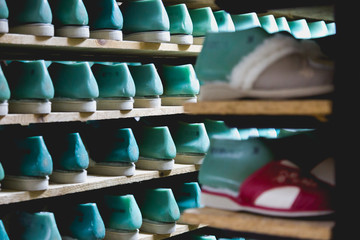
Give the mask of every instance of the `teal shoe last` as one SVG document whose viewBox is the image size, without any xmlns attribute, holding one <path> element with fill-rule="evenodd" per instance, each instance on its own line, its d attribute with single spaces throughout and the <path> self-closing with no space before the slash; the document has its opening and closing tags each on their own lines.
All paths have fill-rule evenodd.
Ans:
<svg viewBox="0 0 360 240">
<path fill-rule="evenodd" d="M 129 69 L 126 63 L 96 63 L 92 65 L 92 70 L 97 82 L 99 90 L 99 97 L 96 99 L 97 103 L 97 109 L 102 110 L 129 110 L 133 109 L 133 105 L 134 101 L 133 98 L 135 95 L 136 90 L 134 81 L 132 77 Z"/>
<path fill-rule="evenodd" d="M 0 67 L 0 116 L 6 115 L 8 112 L 8 100 L 9 100 L 11 95 L 9 86 L 7 82 L 6 78 L 2 70 L 1 65 Z"/>
<path fill-rule="evenodd" d="M 218 26 L 218 31 L 221 32 L 231 32 L 235 31 L 235 27 L 232 19 L 230 14 L 227 12 L 223 10 L 219 10 L 214 12 L 213 13 L 215 18 Z"/>
<path fill-rule="evenodd" d="M 215 240 L 217 239 L 216 236 L 212 235 L 193 235 L 191 239 L 192 240 Z"/>
<path fill-rule="evenodd" d="M 272 15 L 266 15 L 258 17 L 260 23 L 262 28 L 270 34 L 278 32 L 279 30 L 275 17 Z"/>
<path fill-rule="evenodd" d="M 280 18 L 276 18 L 275 20 L 277 24 L 279 31 L 285 31 L 290 33 L 291 31 L 288 23 L 286 18 L 284 17 L 278 17 Z"/>
<path fill-rule="evenodd" d="M 192 44 L 193 42 L 193 35 L 192 37 L 193 29 L 193 24 L 188 10 L 186 5 L 184 3 L 178 4 L 177 4 L 165 7 L 169 18 L 170 26 L 170 38 L 171 36 L 170 42 L 180 44 Z"/>
<path fill-rule="evenodd" d="M 105 196 L 105 211 L 106 213 L 104 218 L 106 229 L 106 239 L 132 240 L 138 239 L 138 235 L 139 229 L 142 224 L 142 216 L 141 212 L 133 195 L 128 193 L 127 195 L 115 196 L 109 195 Z"/>
<path fill-rule="evenodd" d="M 252 12 L 251 13 L 237 14 L 230 15 L 233 21 L 235 27 L 235 31 L 239 31 L 257 27 L 261 27 L 261 24 L 258 17 L 256 13 Z"/>
<path fill-rule="evenodd" d="M 181 213 L 187 209 L 195 208 L 199 208 L 202 207 L 200 199 L 201 194 L 201 190 L 199 185 L 198 182 L 185 182 L 187 183 L 183 183 L 179 190 L 175 192 L 175 197 L 179 208 Z"/>
<path fill-rule="evenodd" d="M 225 122 L 221 120 L 217 120 L 205 119 L 204 122 L 207 134 L 210 139 L 214 138 L 231 139 L 240 139 L 240 135 L 237 129 L 228 127 Z"/>
<path fill-rule="evenodd" d="M 201 8 L 191 9 L 189 11 L 193 24 L 193 28 L 194 44 L 202 44 L 204 40 L 205 35 L 210 32 L 218 32 L 218 26 L 216 20 L 212 11 L 210 7 L 205 7 Z"/>
<path fill-rule="evenodd" d="M 170 188 L 159 188 L 155 189 L 147 189 L 145 193 L 145 197 L 140 207 L 143 218 L 143 223 L 141 227 L 142 231 L 158 234 L 168 234 L 172 233 L 175 229 L 176 223 L 180 217 L 180 211 L 172 191 Z"/>
<path fill-rule="evenodd" d="M 0 222 L 0 239 L 5 240 L 9 240 L 9 237 L 7 233 L 4 225 L 1 219 Z"/>
<path fill-rule="evenodd" d="M 8 7 L 6 3 L 6 0 L 0 0 L 0 34 L 3 33 L 7 33 L 9 31 L 8 20 L 9 15 L 9 11 Z"/>
<path fill-rule="evenodd" d="M 53 15 L 52 17 L 52 10 L 50 7 L 48 0 L 11 0 L 7 2 L 10 14 L 9 17 L 10 28 L 10 32 L 14 33 L 27 34 L 39 36 L 45 36 L 49 37 L 54 36 L 54 27 L 52 24 Z"/>
<path fill-rule="evenodd" d="M 0 183 L 5 177 L 5 173 L 2 165 L 0 161 Z M 1 183 L 0 186 L 1 188 Z"/>
<path fill-rule="evenodd" d="M 308 26 L 311 34 L 311 37 L 312 39 L 325 37 L 329 35 L 329 34 L 325 21 L 316 21 L 312 22 L 308 22 Z"/>
<path fill-rule="evenodd" d="M 290 21 L 288 22 L 290 29 L 291 33 L 295 38 L 300 39 L 310 39 L 311 37 L 311 33 L 306 20 L 304 19 L 298 19 L 300 20 L 296 20 Z"/>
<path fill-rule="evenodd" d="M 4 71 L 7 79 L 12 79 L 8 82 L 11 93 L 11 98 L 9 102 L 9 111 L 13 113 L 23 113 L 46 114 L 51 112 L 51 103 L 49 100 L 54 97 L 54 87 L 46 66 L 44 60 L 36 60 L 32 61 L 12 61 Z"/>
</svg>

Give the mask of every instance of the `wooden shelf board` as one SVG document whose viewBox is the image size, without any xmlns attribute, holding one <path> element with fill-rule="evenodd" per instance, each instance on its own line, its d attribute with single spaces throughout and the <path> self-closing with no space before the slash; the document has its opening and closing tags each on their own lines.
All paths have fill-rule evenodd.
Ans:
<svg viewBox="0 0 360 240">
<path fill-rule="evenodd" d="M 93 113 L 66 112 L 52 112 L 49 114 L 9 114 L 5 116 L 0 116 L 0 125 L 16 124 L 27 125 L 31 123 L 63 122 L 74 121 L 102 120 L 107 119 L 113 119 L 124 118 L 137 117 L 152 116 L 165 115 L 180 114 L 184 113 L 183 106 L 163 106 L 159 108 L 135 108 L 129 111 L 119 111 L 115 110 L 111 111 L 97 111 Z"/>
<path fill-rule="evenodd" d="M 184 111 L 189 114 L 205 114 L 212 115 L 210 114 L 225 115 L 291 115 L 314 116 L 325 116 L 331 114 L 332 110 L 332 102 L 329 100 L 240 100 L 236 101 L 207 101 L 195 103 L 189 103 L 184 105 Z"/>
<path fill-rule="evenodd" d="M 335 21 L 334 14 L 334 6 L 332 5 L 323 5 L 321 6 L 302 7 L 292 8 L 276 9 L 270 10 L 264 15 L 271 14 L 275 16 L 276 17 L 281 17 L 283 16 L 287 18 L 287 20 L 291 20 L 304 18 L 310 20 L 321 20 L 328 21 L 332 22 Z"/>
<path fill-rule="evenodd" d="M 221 9 L 215 4 L 215 0 L 185 0 L 187 1 L 181 0 L 163 0 L 164 4 L 167 5 L 172 5 L 176 4 L 185 3 L 188 9 L 193 9 L 205 7 L 210 7 L 213 11 Z"/>
<path fill-rule="evenodd" d="M 176 224 L 176 229 L 173 233 L 169 234 L 151 234 L 143 232 L 140 232 L 139 235 L 139 240 L 157 240 L 166 239 L 170 237 L 176 236 L 184 233 L 198 229 L 207 226 L 205 225 L 190 225 L 180 224 Z"/>
<path fill-rule="evenodd" d="M 185 210 L 180 220 L 188 224 L 206 224 L 210 227 L 220 228 L 225 229 L 242 232 L 250 232 L 281 237 L 289 237 L 303 239 L 308 239 L 327 240 L 332 238 L 332 229 L 335 224 L 333 221 L 298 220 L 263 216 L 242 212 L 233 212 L 210 208 L 204 207 L 206 208 L 191 209 Z"/>
<path fill-rule="evenodd" d="M 102 176 L 88 175 L 87 181 L 83 183 L 69 184 L 58 184 L 50 182 L 48 189 L 43 191 L 18 191 L 7 189 L 1 189 L 0 194 L 0 204 L 6 204 L 26 201 L 30 200 L 37 199 L 52 197 L 81 192 L 98 189 L 131 183 L 144 181 L 156 178 L 164 177 L 193 172 L 197 171 L 198 167 L 194 165 L 175 164 L 173 169 L 170 171 L 163 171 L 141 170 L 137 169 L 134 175 L 130 177 L 122 176 L 118 176 L 114 177 L 110 176 Z"/>
<path fill-rule="evenodd" d="M 36 49 L 54 51 L 54 50 L 63 51 L 82 52 L 88 54 L 116 54 L 154 56 L 196 56 L 201 52 L 202 45 L 185 45 L 169 43 L 152 43 L 132 41 L 120 41 L 100 39 L 79 39 L 63 37 L 42 37 L 30 35 L 7 33 L 9 34 L 0 34 L 0 47 L 29 48 L 36 50 Z"/>
</svg>

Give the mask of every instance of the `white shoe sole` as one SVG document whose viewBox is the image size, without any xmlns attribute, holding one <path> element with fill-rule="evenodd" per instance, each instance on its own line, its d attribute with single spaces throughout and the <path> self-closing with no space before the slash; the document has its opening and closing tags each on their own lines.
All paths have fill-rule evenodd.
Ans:
<svg viewBox="0 0 360 240">
<path fill-rule="evenodd" d="M 8 33 L 9 31 L 8 20 L 6 19 L 0 19 L 0 34 L 4 33 Z"/>
<path fill-rule="evenodd" d="M 90 38 L 101 39 L 107 39 L 111 40 L 122 41 L 123 40 L 123 36 L 122 31 L 118 30 L 106 29 L 102 29 L 100 30 L 94 30 L 90 31 Z"/>
<path fill-rule="evenodd" d="M 8 114 L 9 110 L 8 104 L 9 105 L 7 101 L 4 101 L 0 103 L 0 116 L 4 116 Z"/>
<path fill-rule="evenodd" d="M 180 34 L 179 35 L 175 34 L 176 35 L 170 35 L 170 41 L 171 43 L 180 44 L 189 45 L 193 44 L 193 37 L 192 35 Z"/>
<path fill-rule="evenodd" d="M 51 24 L 37 23 L 33 23 L 35 24 L 30 24 L 20 25 L 12 27 L 10 27 L 10 31 L 11 33 L 15 33 L 31 35 L 39 36 L 50 37 L 54 36 L 54 26 Z"/>
<path fill-rule="evenodd" d="M 151 159 L 149 158 L 139 157 L 138 161 L 135 163 L 137 168 L 147 170 L 168 170 L 172 170 L 174 165 L 174 159 L 168 160 Z"/>
<path fill-rule="evenodd" d="M 168 31 L 150 31 L 148 32 L 142 32 L 127 34 L 124 35 L 124 40 L 133 41 L 150 42 L 157 43 L 170 42 L 170 32 Z"/>
<path fill-rule="evenodd" d="M 9 112 L 12 113 L 34 114 L 48 114 L 50 113 L 52 109 L 52 105 L 50 101 L 48 100 L 9 100 Z"/>
<path fill-rule="evenodd" d="M 83 100 L 63 99 L 52 99 L 52 110 L 55 112 L 96 112 L 97 106 L 96 101 L 91 99 L 87 100 Z"/>
<path fill-rule="evenodd" d="M 87 172 L 86 170 L 78 171 L 60 171 L 54 170 L 50 176 L 50 181 L 57 183 L 64 184 L 81 183 L 86 182 L 87 178 Z"/>
<path fill-rule="evenodd" d="M 98 98 L 97 100 L 96 98 L 97 104 L 97 109 L 100 110 L 132 110 L 134 106 L 134 99 L 132 98 L 124 99 L 108 98 L 110 99 L 102 98 Z"/>
<path fill-rule="evenodd" d="M 49 178 L 48 176 L 42 177 L 35 177 L 19 176 L 7 175 L 2 182 L 4 188 L 9 189 L 23 191 L 37 191 L 44 190 L 48 189 L 49 183 Z"/>
<path fill-rule="evenodd" d="M 139 230 L 131 231 L 122 231 L 114 229 L 106 228 L 105 240 L 138 240 L 139 238 Z"/>
<path fill-rule="evenodd" d="M 100 175 L 105 176 L 133 176 L 135 173 L 135 164 L 133 163 L 95 163 L 94 161 L 90 161 L 92 162 L 88 168 L 88 172 L 92 174 Z"/>
<path fill-rule="evenodd" d="M 161 98 L 160 97 L 154 98 L 149 98 L 143 97 L 145 98 L 135 97 L 134 100 L 134 107 L 137 108 L 160 108 L 162 104 L 161 102 Z"/>
<path fill-rule="evenodd" d="M 205 159 L 205 154 L 196 154 L 198 155 L 192 154 L 185 154 L 177 153 L 176 157 L 175 158 L 175 163 L 184 164 L 192 164 L 201 165 L 203 162 L 204 157 Z"/>
<path fill-rule="evenodd" d="M 175 231 L 176 229 L 176 223 L 174 222 L 170 223 L 166 223 L 160 222 L 150 221 L 146 219 L 143 219 L 143 221 L 142 225 L 140 229 L 141 231 L 150 233 L 159 234 L 169 234 Z"/>
<path fill-rule="evenodd" d="M 71 38 L 88 38 L 90 37 L 90 33 L 89 26 L 63 26 L 65 27 L 57 28 L 55 31 L 56 36 L 66 37 Z"/>
<path fill-rule="evenodd" d="M 161 104 L 164 106 L 181 106 L 185 104 L 186 103 L 195 103 L 197 102 L 197 98 L 196 96 L 192 97 L 180 96 L 168 97 L 162 96 L 161 99 Z"/>
</svg>

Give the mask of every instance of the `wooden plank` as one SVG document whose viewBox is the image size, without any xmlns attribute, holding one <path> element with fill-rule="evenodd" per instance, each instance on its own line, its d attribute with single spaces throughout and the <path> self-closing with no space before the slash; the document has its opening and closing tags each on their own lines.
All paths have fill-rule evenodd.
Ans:
<svg viewBox="0 0 360 240">
<path fill-rule="evenodd" d="M 332 238 L 332 229 L 336 223 L 332 221 L 301 220 L 270 217 L 241 212 L 233 212 L 210 208 L 204 207 L 206 208 L 192 209 L 185 210 L 181 217 L 181 221 L 190 224 L 206 224 L 211 227 L 226 229 L 242 232 L 252 232 L 254 233 L 270 235 L 282 237 L 290 237 L 302 239 L 306 239 L 327 240 Z"/>
<path fill-rule="evenodd" d="M 184 111 L 182 106 L 163 106 L 159 108 L 135 108 L 129 111 L 119 111 L 115 110 L 111 111 L 97 111 L 93 113 L 66 112 L 52 112 L 49 114 L 9 114 L 5 116 L 0 116 L 0 125 L 15 124 L 28 125 L 31 123 L 61 122 L 76 121 L 100 120 L 109 119 L 127 118 L 134 117 L 154 116 L 163 115 L 181 114 L 185 112 Z"/>
<path fill-rule="evenodd" d="M 304 18 L 310 20 L 321 20 L 328 21 L 332 22 L 335 21 L 334 14 L 334 6 L 332 5 L 327 5 L 323 6 L 319 6 L 303 7 L 292 8 L 276 9 L 270 10 L 264 15 L 268 14 L 272 14 L 276 17 L 280 17 L 284 16 L 285 17 L 289 20 L 299 19 Z"/>
<path fill-rule="evenodd" d="M 203 114 L 232 115 L 291 115 L 314 116 L 325 116 L 332 113 L 332 102 L 329 100 L 239 100 L 237 101 L 207 101 L 195 103 L 189 103 L 184 105 L 184 111 L 189 114 Z"/>
<path fill-rule="evenodd" d="M 142 232 L 139 233 L 139 240 L 157 240 L 166 239 L 170 237 L 176 236 L 184 233 L 198 229 L 207 226 L 205 225 L 190 225 L 180 224 L 176 224 L 176 228 L 174 232 L 170 234 L 153 234 Z"/>
<path fill-rule="evenodd" d="M 118 54 L 133 55 L 156 56 L 196 56 L 200 53 L 202 46 L 200 45 L 185 45 L 169 43 L 152 43 L 132 41 L 120 41 L 100 39 L 79 39 L 63 37 L 42 37 L 30 35 L 16 34 L 8 33 L 10 34 L 0 34 L 0 47 L 27 48 L 54 51 L 54 50 L 63 51 L 82 52 L 88 54 Z"/>
<path fill-rule="evenodd" d="M 62 184 L 50 183 L 48 189 L 43 191 L 16 191 L 8 189 L 1 189 L 0 194 L 0 205 L 31 200 L 36 199 L 46 198 L 65 195 L 80 192 L 104 188 L 114 186 L 125 184 L 150 180 L 154 178 L 158 178 L 193 172 L 197 171 L 199 167 L 194 165 L 175 164 L 173 170 L 167 171 L 141 170 L 137 169 L 134 175 L 130 177 L 122 176 L 115 176 L 117 177 L 109 176 L 102 176 L 88 175 L 87 181 L 83 183 L 69 184 Z"/>
<path fill-rule="evenodd" d="M 186 4 L 187 8 L 192 9 L 206 7 L 210 7 L 213 11 L 221 9 L 215 4 L 215 0 L 177 0 L 163 0 L 164 4 L 167 5 L 173 5 L 177 4 L 184 3 Z"/>
</svg>

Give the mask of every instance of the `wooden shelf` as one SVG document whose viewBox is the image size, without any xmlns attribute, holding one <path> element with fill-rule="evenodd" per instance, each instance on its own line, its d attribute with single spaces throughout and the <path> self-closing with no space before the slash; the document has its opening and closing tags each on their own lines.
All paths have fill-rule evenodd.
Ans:
<svg viewBox="0 0 360 240">
<path fill-rule="evenodd" d="M 303 239 L 327 240 L 332 238 L 332 229 L 335 225 L 334 221 L 303 220 L 289 219 L 270 217 L 241 212 L 233 212 L 210 208 L 206 208 L 191 209 L 185 210 L 180 220 L 189 224 L 206 224 L 210 227 L 220 228 L 242 232 L 249 232 L 269 235 L 281 237 L 289 237 Z"/>
<path fill-rule="evenodd" d="M 176 236 L 184 233 L 198 229 L 207 226 L 205 225 L 190 225 L 180 224 L 176 224 L 176 229 L 173 233 L 169 234 L 152 234 L 141 232 L 139 234 L 139 240 L 157 240 L 166 239 L 170 237 Z"/>
<path fill-rule="evenodd" d="M 159 108 L 135 108 L 129 111 L 97 111 L 93 113 L 66 112 L 53 112 L 49 114 L 9 114 L 5 116 L 0 116 L 0 125 L 16 124 L 27 125 L 34 123 L 60 122 L 77 121 L 99 120 L 112 119 L 124 118 L 137 117 L 152 116 L 165 115 L 180 114 L 184 113 L 183 106 L 163 106 Z"/>
<path fill-rule="evenodd" d="M 150 56 L 161 56 L 182 57 L 197 56 L 200 52 L 202 48 L 202 45 L 184 45 L 169 43 L 151 43 L 132 41 L 120 41 L 100 39 L 79 39 L 63 37 L 40 37 L 31 35 L 15 34 L 10 33 L 6 34 L 0 34 L 0 48 L 3 52 L 4 49 L 11 50 L 22 51 L 31 49 L 33 52 L 40 51 L 46 51 L 47 54 L 52 54 L 56 53 L 60 54 L 64 54 L 69 51 L 73 54 L 78 53 L 88 55 L 94 54 L 101 55 L 99 54 L 117 55 L 121 54 L 125 55 Z"/>
<path fill-rule="evenodd" d="M 283 16 L 287 18 L 287 20 L 291 20 L 304 18 L 310 20 L 318 20 L 331 21 L 331 22 L 335 21 L 334 14 L 334 6 L 332 5 L 326 5 L 322 6 L 318 6 L 304 7 L 292 8 L 276 9 L 270 10 L 264 15 L 268 14 L 272 14 L 276 17 L 281 17 Z"/>
<path fill-rule="evenodd" d="M 187 1 L 181 0 L 163 0 L 164 4 L 167 5 L 172 5 L 176 4 L 185 3 L 187 7 L 187 8 L 192 9 L 205 7 L 209 7 L 214 11 L 221 9 L 215 4 L 215 0 L 185 0 Z"/>
<path fill-rule="evenodd" d="M 189 114 L 205 114 L 209 115 L 213 114 L 220 115 L 290 115 L 313 116 L 320 117 L 330 115 L 332 112 L 332 101 L 328 100 L 240 100 L 236 101 L 207 101 L 195 103 L 189 103 L 184 105 L 184 111 Z"/>
<path fill-rule="evenodd" d="M 162 177 L 171 176 L 193 172 L 198 171 L 198 166 L 194 165 L 175 164 L 173 169 L 170 171 L 164 171 L 142 170 L 137 169 L 134 175 L 130 177 L 122 176 L 113 177 L 107 176 L 102 176 L 88 175 L 86 183 L 66 184 L 58 184 L 50 182 L 49 189 L 42 191 L 18 191 L 7 189 L 1 189 L 0 194 L 0 205 L 5 204 L 20 202 L 37 199 L 53 197 L 65 195 L 75 193 L 98 189 L 120 185 L 125 184 L 144 181 Z"/>
</svg>

